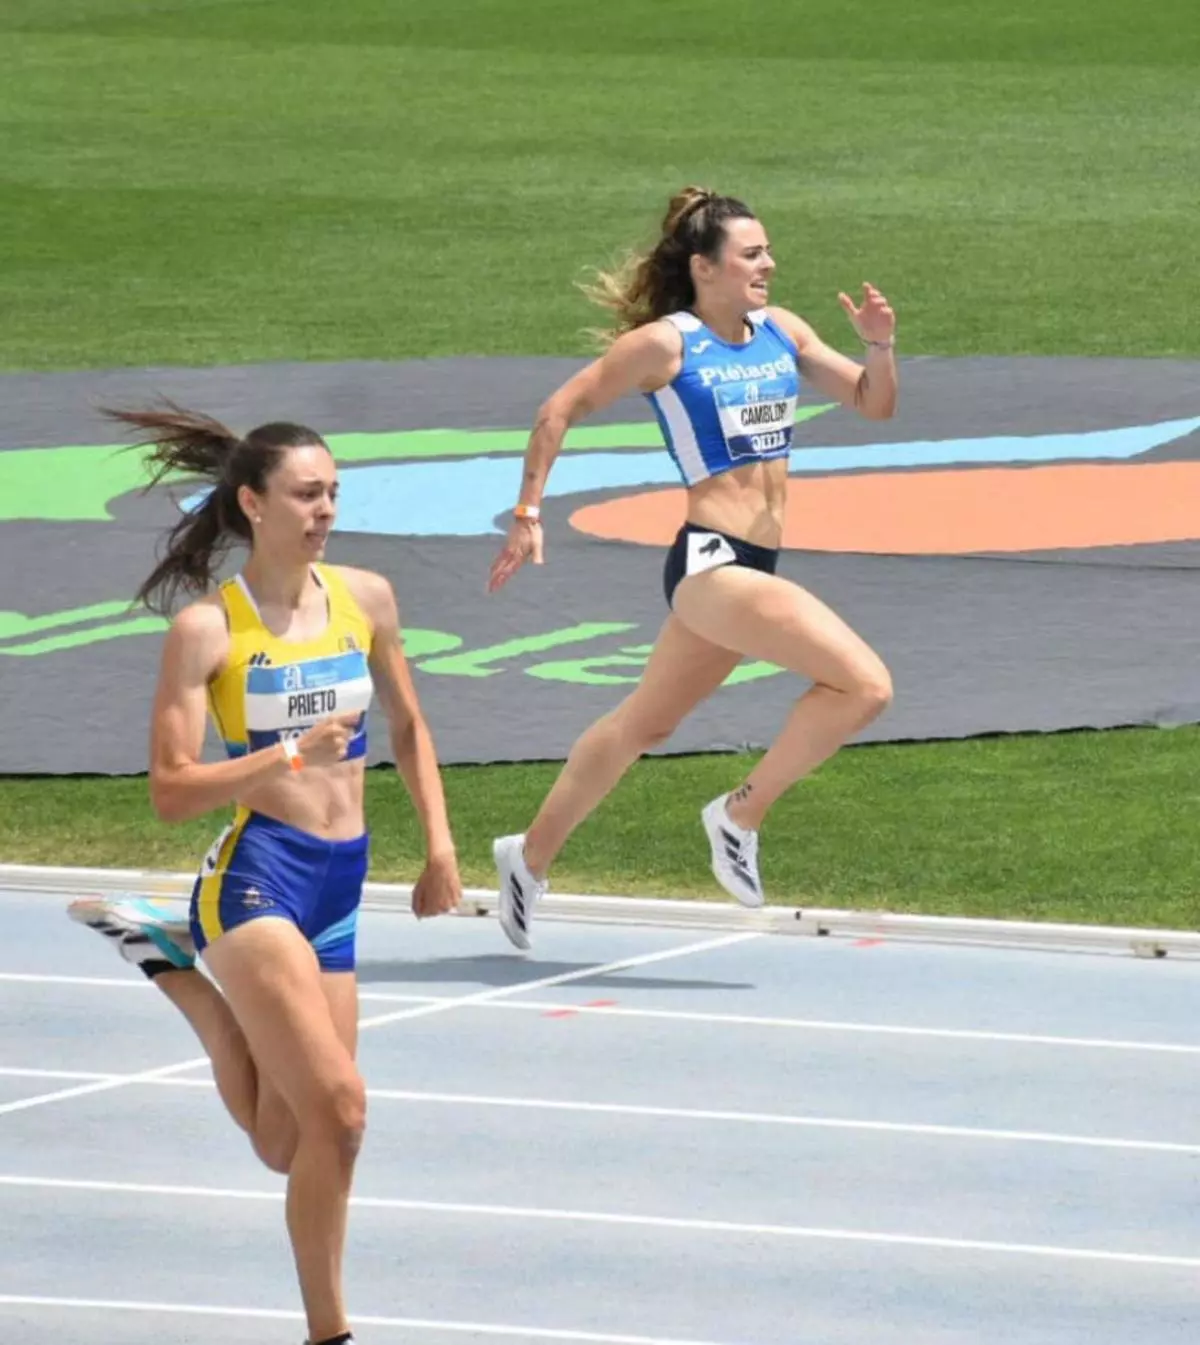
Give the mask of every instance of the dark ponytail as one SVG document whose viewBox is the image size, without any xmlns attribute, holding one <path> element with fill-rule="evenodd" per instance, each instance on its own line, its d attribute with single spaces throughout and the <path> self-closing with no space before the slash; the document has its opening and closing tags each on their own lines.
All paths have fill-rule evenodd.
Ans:
<svg viewBox="0 0 1200 1345">
<path fill-rule="evenodd" d="M 252 541 L 252 528 L 238 501 L 238 491 L 243 484 L 258 494 L 264 493 L 267 479 L 290 447 L 325 446 L 323 438 L 307 427 L 286 423 L 266 424 L 240 438 L 216 419 L 167 403 L 161 410 L 105 410 L 102 414 L 145 435 L 132 448 L 151 448 L 145 459 L 150 475 L 147 492 L 171 474 L 206 480 L 213 487 L 201 505 L 174 524 L 167 536 L 165 550 L 149 577 L 140 586 L 135 600 L 156 612 L 168 616 L 180 592 L 197 595 L 205 593 L 234 541 Z"/>
<path fill-rule="evenodd" d="M 615 323 L 607 332 L 596 333 L 606 342 L 668 314 L 693 307 L 696 297 L 689 261 L 694 254 L 716 261 L 725 240 L 727 223 L 738 218 L 755 219 L 753 212 L 742 201 L 690 185 L 672 197 L 662 223 L 660 240 L 648 254 L 631 254 L 614 273 L 599 272 L 595 283 L 584 288 L 590 299 L 614 313 Z"/>
</svg>

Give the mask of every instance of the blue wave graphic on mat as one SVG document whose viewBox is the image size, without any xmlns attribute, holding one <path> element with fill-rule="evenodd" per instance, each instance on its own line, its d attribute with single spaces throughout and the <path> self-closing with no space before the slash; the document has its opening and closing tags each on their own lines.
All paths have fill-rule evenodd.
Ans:
<svg viewBox="0 0 1200 1345">
<path fill-rule="evenodd" d="M 411 536 L 477 536 L 503 533 L 494 520 L 512 507 L 521 479 L 521 459 L 514 456 L 347 466 L 341 470 L 338 531 Z M 936 466 L 1127 460 L 1200 429 L 1200 417 L 1102 431 L 919 441 L 840 447 L 802 447 L 794 450 L 788 471 L 793 475 Z M 646 452 L 597 452 L 559 457 L 548 483 L 547 498 L 605 490 L 681 484 L 665 449 Z M 207 497 L 207 490 L 183 501 L 184 510 L 194 509 Z"/>
</svg>

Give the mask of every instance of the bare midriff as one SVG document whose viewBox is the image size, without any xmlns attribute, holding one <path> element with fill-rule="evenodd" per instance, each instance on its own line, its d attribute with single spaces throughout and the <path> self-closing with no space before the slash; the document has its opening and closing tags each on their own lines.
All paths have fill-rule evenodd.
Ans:
<svg viewBox="0 0 1200 1345">
<path fill-rule="evenodd" d="M 687 521 L 721 532 L 765 548 L 776 549 L 782 542 L 788 485 L 788 459 L 777 459 L 772 461 L 753 463 L 726 471 L 690 487 L 688 491 Z"/>
</svg>

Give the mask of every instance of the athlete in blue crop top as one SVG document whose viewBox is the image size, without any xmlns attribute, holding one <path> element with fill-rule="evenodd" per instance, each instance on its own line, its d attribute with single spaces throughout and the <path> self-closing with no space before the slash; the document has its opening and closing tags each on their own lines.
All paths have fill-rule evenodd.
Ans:
<svg viewBox="0 0 1200 1345">
<path fill-rule="evenodd" d="M 311 430 L 291 424 L 264 425 L 242 439 L 205 416 L 171 410 L 114 414 L 149 434 L 156 480 L 174 470 L 207 478 L 214 486 L 203 505 L 175 527 L 165 556 L 137 596 L 164 611 L 181 588 L 205 595 L 179 611 L 166 637 L 153 715 L 150 770 L 151 800 L 163 821 L 181 822 L 232 805 L 236 812 L 199 868 L 188 919 L 177 921 L 146 899 L 86 900 L 71 905 L 70 916 L 101 933 L 181 1010 L 205 1047 L 222 1101 L 266 1165 L 288 1175 L 288 1225 L 312 1345 L 343 1345 L 352 1340 L 343 1299 L 341 1268 L 350 1188 L 365 1117 L 365 1090 L 356 1065 L 355 928 L 367 865 L 364 790 L 367 709 L 374 691 L 389 725 L 392 751 L 425 833 L 428 859 L 411 898 L 419 917 L 454 908 L 462 893 L 435 752 L 403 657 L 394 592 L 381 575 L 320 563 L 335 514 L 337 472 L 327 445 Z M 228 543 L 247 541 L 250 555 L 239 575 L 205 594 Z M 206 715 L 210 714 L 229 760 L 201 761 Z M 220 989 L 195 968 L 200 954 Z M 188 1153 L 186 1165 L 203 1168 L 203 1155 Z"/>
<path fill-rule="evenodd" d="M 740 903 L 755 908 L 765 900 L 757 862 L 759 826 L 773 802 L 885 709 L 892 695 L 889 673 L 879 657 L 814 595 L 776 573 L 788 487 L 788 465 L 801 380 L 871 420 L 891 417 L 897 398 L 893 311 L 880 291 L 866 284 L 861 305 L 842 293 L 839 300 L 867 351 L 863 365 L 826 346 L 806 321 L 768 301 L 775 264 L 764 227 L 737 199 L 690 187 L 671 200 L 657 245 L 621 275 L 601 277 L 593 295 L 616 313 L 616 333 L 606 354 L 566 382 L 541 406 L 525 457 L 524 479 L 507 541 L 491 568 L 490 587 L 495 592 L 528 560 L 542 564 L 544 543 L 539 511 L 545 482 L 570 425 L 634 390 L 648 397 L 687 490 L 687 515 L 665 560 L 664 587 L 669 612 L 638 686 L 622 703 L 584 732 L 527 833 L 495 841 L 502 927 L 515 946 L 527 949 L 534 906 L 546 890 L 548 869 L 566 840 L 644 751 L 665 741 L 691 710 L 718 689 L 744 655 L 783 666 L 812 681 L 770 748 L 740 786 L 701 809 L 715 877 Z"/>
</svg>

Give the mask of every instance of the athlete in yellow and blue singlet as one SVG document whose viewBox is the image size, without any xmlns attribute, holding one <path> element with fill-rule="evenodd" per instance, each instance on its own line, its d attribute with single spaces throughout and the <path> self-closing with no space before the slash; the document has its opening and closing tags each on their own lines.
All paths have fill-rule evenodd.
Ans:
<svg viewBox="0 0 1200 1345">
<path fill-rule="evenodd" d="M 347 746 L 346 760 L 364 756 L 367 749 L 366 714 L 373 694 L 368 662 L 373 628 L 335 567 L 314 564 L 312 573 L 327 595 L 330 621 L 318 636 L 299 642 L 277 638 L 265 627 L 254 600 L 240 573 L 219 587 L 230 635 L 228 658 L 208 689 L 209 712 L 231 758 L 282 742 L 286 746 L 319 721 L 333 715 L 360 715 Z M 198 953 L 222 933 L 261 916 L 285 917 L 293 921 L 313 946 L 323 971 L 346 971 L 354 969 L 357 913 L 368 864 L 368 836 L 330 841 L 239 805 L 235 817 L 210 848 L 193 889 L 190 916 L 191 931 Z"/>
<path fill-rule="evenodd" d="M 342 1272 L 353 1175 L 365 1128 L 366 1087 L 357 1063 L 356 921 L 369 859 L 364 810 L 367 711 L 377 703 L 394 759 L 425 840 L 426 860 L 412 888 L 412 911 L 420 919 L 448 913 L 461 901 L 461 882 L 434 743 L 406 662 L 396 592 L 383 574 L 322 563 L 337 514 L 338 472 L 328 445 L 312 428 L 274 421 L 239 436 L 209 415 L 172 405 L 110 413 L 145 436 L 153 481 L 181 474 L 209 488 L 172 528 L 160 558 L 136 597 L 169 619 L 151 713 L 149 789 L 151 806 L 165 823 L 185 823 L 218 810 L 236 810 L 197 875 L 186 920 L 136 895 L 82 898 L 68 907 L 70 918 L 94 930 L 152 982 L 194 1030 L 206 1053 L 221 1102 L 266 1168 L 288 1176 L 287 1228 L 303 1302 L 307 1345 L 352 1345 Z M 221 585 L 216 572 L 229 547 L 240 542 L 250 551 L 241 575 Z M 228 760 L 202 760 L 210 718 L 225 743 Z"/>
</svg>

